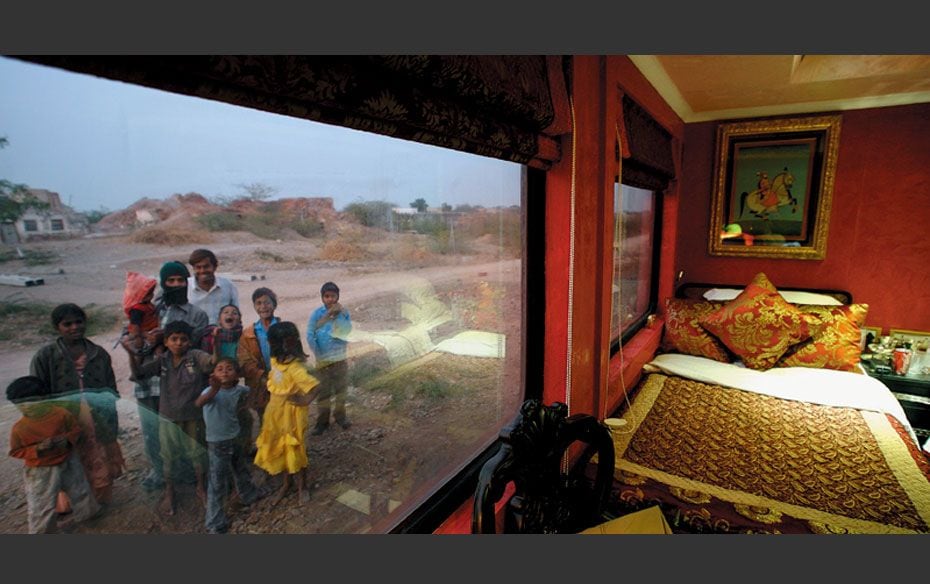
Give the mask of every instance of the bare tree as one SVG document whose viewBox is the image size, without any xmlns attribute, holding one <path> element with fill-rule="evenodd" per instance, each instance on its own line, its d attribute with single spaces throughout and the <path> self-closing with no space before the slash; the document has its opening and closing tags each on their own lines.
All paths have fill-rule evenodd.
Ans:
<svg viewBox="0 0 930 584">
<path fill-rule="evenodd" d="M 242 183 L 235 185 L 245 193 L 245 198 L 254 201 L 263 201 L 268 199 L 278 192 L 278 188 L 259 182 L 245 184 Z"/>
</svg>

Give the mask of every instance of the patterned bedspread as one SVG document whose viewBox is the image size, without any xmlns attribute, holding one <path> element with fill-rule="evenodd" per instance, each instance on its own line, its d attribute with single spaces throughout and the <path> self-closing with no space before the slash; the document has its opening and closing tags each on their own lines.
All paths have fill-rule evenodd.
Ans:
<svg viewBox="0 0 930 584">
<path fill-rule="evenodd" d="M 616 453 L 614 495 L 618 514 L 659 503 L 675 531 L 731 533 L 930 533 L 930 465 L 899 421 L 882 413 L 789 400 L 653 372 L 645 378 L 625 416 L 628 430 L 614 435 Z"/>
</svg>

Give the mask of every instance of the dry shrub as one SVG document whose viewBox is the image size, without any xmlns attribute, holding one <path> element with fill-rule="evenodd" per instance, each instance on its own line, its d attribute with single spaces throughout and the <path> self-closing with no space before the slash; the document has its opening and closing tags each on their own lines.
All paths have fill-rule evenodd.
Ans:
<svg viewBox="0 0 930 584">
<path fill-rule="evenodd" d="M 398 263 L 413 266 L 426 266 L 435 263 L 435 254 L 418 242 L 410 241 L 402 241 L 391 247 L 389 253 L 392 260 Z"/>
<path fill-rule="evenodd" d="M 367 259 L 369 255 L 368 250 L 355 243 L 341 239 L 331 239 L 326 242 L 320 252 L 317 259 L 321 260 L 338 261 L 342 262 L 351 261 L 355 261 Z"/>
<path fill-rule="evenodd" d="M 211 239 L 204 234 L 188 230 L 166 229 L 154 227 L 135 231 L 129 236 L 129 240 L 134 243 L 164 245 L 185 244 L 206 242 Z"/>
</svg>

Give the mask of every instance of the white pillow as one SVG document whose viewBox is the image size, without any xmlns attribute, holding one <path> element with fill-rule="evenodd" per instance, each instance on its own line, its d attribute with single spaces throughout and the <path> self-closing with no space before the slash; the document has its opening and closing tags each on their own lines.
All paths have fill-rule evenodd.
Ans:
<svg viewBox="0 0 930 584">
<path fill-rule="evenodd" d="M 818 305 L 841 306 L 842 302 L 831 296 L 822 294 L 800 291 L 778 291 L 784 300 L 793 304 L 807 304 Z M 726 301 L 737 297 L 742 291 L 742 289 L 726 289 L 715 288 L 707 290 L 702 297 L 707 300 L 718 301 Z"/>
</svg>

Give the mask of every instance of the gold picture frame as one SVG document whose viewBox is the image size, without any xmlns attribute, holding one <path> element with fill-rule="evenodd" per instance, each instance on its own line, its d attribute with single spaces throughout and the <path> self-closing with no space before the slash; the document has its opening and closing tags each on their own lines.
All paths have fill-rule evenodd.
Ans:
<svg viewBox="0 0 930 584">
<path fill-rule="evenodd" d="M 916 349 L 916 345 L 920 342 L 924 343 L 925 346 L 930 345 L 930 332 L 902 329 L 890 329 L 889 336 L 893 337 L 899 337 L 912 342 L 912 347 Z"/>
<path fill-rule="evenodd" d="M 708 251 L 710 255 L 818 260 L 825 258 L 841 122 L 841 115 L 804 117 L 724 123 L 718 126 Z"/>
</svg>

